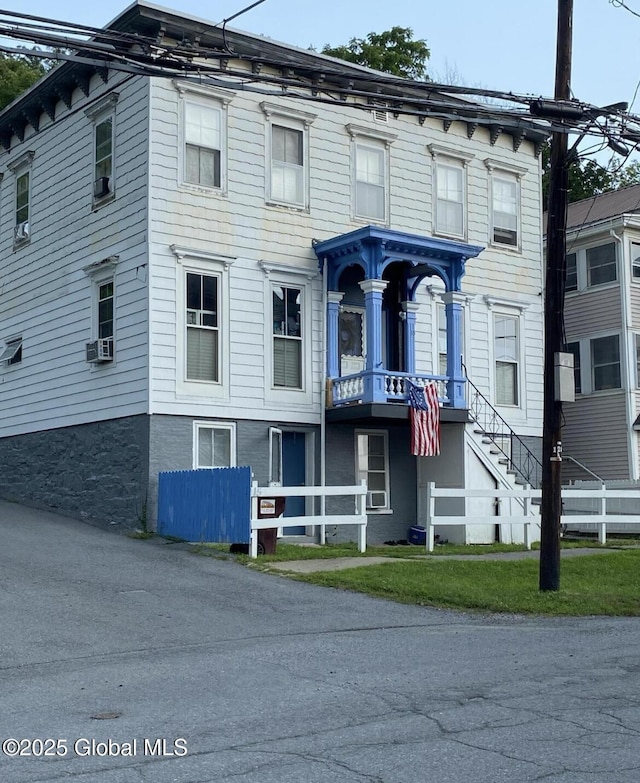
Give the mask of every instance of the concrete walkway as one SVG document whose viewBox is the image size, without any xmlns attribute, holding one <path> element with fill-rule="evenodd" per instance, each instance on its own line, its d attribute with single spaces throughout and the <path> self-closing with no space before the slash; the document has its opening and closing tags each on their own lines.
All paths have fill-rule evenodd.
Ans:
<svg viewBox="0 0 640 783">
<path fill-rule="evenodd" d="M 378 556 L 366 557 L 352 557 L 275 562 L 267 562 L 263 564 L 270 569 L 285 572 L 308 573 L 343 570 L 349 568 L 370 566 L 390 562 L 413 562 L 423 560 L 459 560 L 478 561 L 497 560 L 506 561 L 528 559 L 539 559 L 539 550 L 526 551 L 497 553 L 489 553 L 477 555 L 419 555 L 408 558 Z M 561 554 L 562 558 L 590 555 L 605 554 L 618 551 L 617 548 L 586 548 L 562 549 Z"/>
</svg>

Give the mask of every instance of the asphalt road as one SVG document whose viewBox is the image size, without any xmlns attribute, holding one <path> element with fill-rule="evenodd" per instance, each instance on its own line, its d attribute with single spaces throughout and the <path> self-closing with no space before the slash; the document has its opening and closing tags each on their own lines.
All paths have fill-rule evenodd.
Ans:
<svg viewBox="0 0 640 783">
<path fill-rule="evenodd" d="M 212 780 L 233 783 L 510 783 L 636 783 L 640 778 L 640 622 L 636 619 L 547 619 L 475 615 L 404 606 L 304 584 L 193 554 L 160 541 L 137 541 L 110 530 L 0 502 L 0 782 L 5 783 L 204 783 Z"/>
</svg>

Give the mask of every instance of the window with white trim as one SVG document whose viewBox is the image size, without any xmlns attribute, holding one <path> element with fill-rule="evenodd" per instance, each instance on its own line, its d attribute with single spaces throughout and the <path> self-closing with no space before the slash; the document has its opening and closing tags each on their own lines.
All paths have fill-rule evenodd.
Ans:
<svg viewBox="0 0 640 783">
<path fill-rule="evenodd" d="M 22 347 L 23 339 L 20 335 L 20 337 L 11 338 L 6 341 L 4 350 L 0 354 L 0 362 L 4 362 L 8 366 L 21 363 L 22 359 Z"/>
<path fill-rule="evenodd" d="M 617 282 L 618 278 L 617 269 L 617 253 L 615 241 L 588 247 L 583 247 L 573 251 L 566 256 L 566 292 L 570 293 Z M 635 264 L 632 268 L 632 274 L 635 280 L 640 278 L 640 259 L 636 270 Z M 633 244 L 632 246 L 632 260 L 633 258 Z"/>
<path fill-rule="evenodd" d="M 614 242 L 604 244 L 586 249 L 586 260 L 587 286 L 589 287 L 617 281 L 616 246 Z"/>
<path fill-rule="evenodd" d="M 366 506 L 368 511 L 389 511 L 389 469 L 388 436 L 387 431 L 376 430 L 378 431 L 356 431 L 356 484 L 366 480 L 367 490 L 367 497 Z"/>
<path fill-rule="evenodd" d="M 519 213 L 520 209 L 519 202 L 519 181 L 516 175 L 501 171 L 493 171 L 491 175 L 491 202 L 492 206 L 491 225 L 492 234 L 491 238 L 492 244 L 504 245 L 517 248 L 519 244 Z"/>
<path fill-rule="evenodd" d="M 640 334 L 636 332 L 635 337 L 635 346 L 636 368 L 636 387 L 640 389 Z"/>
<path fill-rule="evenodd" d="M 621 365 L 619 339 L 619 334 L 604 337 L 591 339 L 590 344 L 591 369 L 592 391 L 601 391 L 621 388 Z"/>
<path fill-rule="evenodd" d="M 184 101 L 184 133 L 185 139 L 184 162 L 184 179 L 186 183 L 198 185 L 207 188 L 221 188 L 222 127 L 222 111 L 219 106 L 207 105 L 190 99 Z"/>
<path fill-rule="evenodd" d="M 371 219 L 382 222 L 386 220 L 387 196 L 388 190 L 385 160 L 385 149 L 383 144 L 373 141 L 358 141 L 355 146 L 355 169 L 356 173 L 355 212 L 356 217 Z"/>
<path fill-rule="evenodd" d="M 465 168 L 462 162 L 457 162 L 451 159 L 439 159 L 436 164 L 436 194 L 435 217 L 435 229 L 436 233 L 449 236 L 464 237 L 465 233 Z"/>
<path fill-rule="evenodd" d="M 85 110 L 85 114 L 93 123 L 92 204 L 95 209 L 111 201 L 115 196 L 115 109 L 119 96 L 118 92 L 112 92 L 99 99 Z"/>
<path fill-rule="evenodd" d="M 32 216 L 32 163 L 36 152 L 27 151 L 8 163 L 7 166 L 14 175 L 15 179 L 15 186 L 13 228 L 13 249 L 29 243 L 31 234 Z"/>
<path fill-rule="evenodd" d="M 194 456 L 193 465 L 194 469 L 208 469 L 230 467 L 236 467 L 236 435 L 235 424 L 231 423 L 226 424 L 215 422 L 194 422 L 194 447 L 193 452 Z"/>
<path fill-rule="evenodd" d="M 305 205 L 305 169 L 304 136 L 302 130 L 272 123 L 270 127 L 271 139 L 271 159 L 269 200 L 301 207 Z"/>
<path fill-rule="evenodd" d="M 493 320 L 494 348 L 495 376 L 495 402 L 499 405 L 506 405 L 517 406 L 519 402 L 519 320 L 518 316 L 495 313 Z"/>
<path fill-rule="evenodd" d="M 219 275 L 187 271 L 185 287 L 186 299 L 186 352 L 186 380 L 218 383 L 220 379 L 219 288 Z"/>
<path fill-rule="evenodd" d="M 632 267 L 632 280 L 640 282 L 640 243 L 631 243 Z"/>
<path fill-rule="evenodd" d="M 294 286 L 272 285 L 273 355 L 273 387 L 296 389 L 301 389 L 303 378 L 303 313 L 302 309 L 303 297 L 303 290 Z"/>
<path fill-rule="evenodd" d="M 179 104 L 180 118 L 180 168 L 179 179 L 182 184 L 199 190 L 213 192 L 224 192 L 226 187 L 227 143 L 227 108 L 236 93 L 225 89 L 176 80 L 174 84 L 180 96 Z"/>
</svg>

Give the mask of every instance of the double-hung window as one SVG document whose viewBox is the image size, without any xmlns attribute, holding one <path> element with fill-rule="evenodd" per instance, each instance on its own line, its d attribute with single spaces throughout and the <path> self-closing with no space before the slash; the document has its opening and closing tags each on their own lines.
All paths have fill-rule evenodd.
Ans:
<svg viewBox="0 0 640 783">
<path fill-rule="evenodd" d="M 266 201 L 272 204 L 289 206 L 300 209 L 309 208 L 309 128 L 315 119 L 316 115 L 296 109 L 282 106 L 264 101 L 260 105 L 267 121 L 267 170 Z"/>
<path fill-rule="evenodd" d="M 296 287 L 280 285 L 273 285 L 272 290 L 273 352 L 273 383 L 274 387 L 294 389 L 301 389 L 303 377 L 303 332 L 302 302 L 303 294 L 302 289 Z"/>
<path fill-rule="evenodd" d="M 615 243 L 611 242 L 606 244 L 586 249 L 586 260 L 587 284 L 589 287 L 610 282 L 616 282 L 617 278 L 616 248 Z"/>
<path fill-rule="evenodd" d="M 235 467 L 236 461 L 235 425 L 232 423 L 228 424 L 196 421 L 194 425 L 194 453 L 193 465 L 194 469 L 207 469 L 229 467 Z"/>
<path fill-rule="evenodd" d="M 208 188 L 221 188 L 222 115 L 222 110 L 218 107 L 185 100 L 184 105 L 185 149 L 185 182 Z"/>
<path fill-rule="evenodd" d="M 601 391 L 621 388 L 621 365 L 619 339 L 618 334 L 604 337 L 592 339 L 590 343 L 592 380 L 592 391 Z"/>
<path fill-rule="evenodd" d="M 15 177 L 15 201 L 13 237 L 14 243 L 14 249 L 29 242 L 31 234 L 32 173 L 31 166 L 35 155 L 34 151 L 28 151 L 8 163 L 8 167 Z"/>
<path fill-rule="evenodd" d="M 494 243 L 517 247 L 519 242 L 518 233 L 518 184 L 516 178 L 495 175 L 492 181 L 492 239 Z"/>
<path fill-rule="evenodd" d="M 464 168 L 460 165 L 452 165 L 448 163 L 439 162 L 436 169 L 436 186 L 437 190 L 436 209 L 436 233 L 460 237 L 464 236 Z"/>
<path fill-rule="evenodd" d="M 304 192 L 304 142 L 302 130 L 271 124 L 271 155 L 270 200 L 282 203 L 303 206 L 305 201 Z"/>
<path fill-rule="evenodd" d="M 98 285 L 98 338 L 105 341 L 110 356 L 113 357 L 114 317 L 114 280 L 109 280 Z"/>
<path fill-rule="evenodd" d="M 385 152 L 383 146 L 373 146 L 369 143 L 357 143 L 356 148 L 356 216 L 364 218 L 369 218 L 379 221 L 385 221 L 386 211 L 387 189 L 385 166 Z"/>
<path fill-rule="evenodd" d="M 180 179 L 183 184 L 208 191 L 225 191 L 226 185 L 227 107 L 236 93 L 212 87 L 178 81 L 173 82 L 180 95 L 181 129 L 181 170 Z"/>
<path fill-rule="evenodd" d="M 433 159 L 434 189 L 434 233 L 446 236 L 464 238 L 466 234 L 466 166 L 473 156 L 456 150 L 451 150 L 432 143 L 428 148 Z"/>
<path fill-rule="evenodd" d="M 485 164 L 490 173 L 490 203 L 491 209 L 490 238 L 492 244 L 502 246 L 519 249 L 521 240 L 520 235 L 520 180 L 525 170 L 502 164 L 500 162 L 487 159 Z"/>
<path fill-rule="evenodd" d="M 495 313 L 494 318 L 494 346 L 496 405 L 511 405 L 515 406 L 519 404 L 519 317 Z"/>
<path fill-rule="evenodd" d="M 86 116 L 93 121 L 93 205 L 95 209 L 115 198 L 115 107 L 118 100 L 119 94 L 114 92 L 105 96 L 84 111 Z"/>
<path fill-rule="evenodd" d="M 395 135 L 361 128 L 348 124 L 347 129 L 353 140 L 354 200 L 354 214 L 356 218 L 384 223 L 388 220 L 389 210 L 389 145 L 396 137 Z"/>
<path fill-rule="evenodd" d="M 389 469 L 388 436 L 387 431 L 356 431 L 356 484 L 366 480 L 367 490 L 366 508 L 370 511 L 389 510 Z"/>
<path fill-rule="evenodd" d="M 219 312 L 219 276 L 193 272 L 186 272 L 186 380 L 194 381 L 220 382 Z"/>
</svg>

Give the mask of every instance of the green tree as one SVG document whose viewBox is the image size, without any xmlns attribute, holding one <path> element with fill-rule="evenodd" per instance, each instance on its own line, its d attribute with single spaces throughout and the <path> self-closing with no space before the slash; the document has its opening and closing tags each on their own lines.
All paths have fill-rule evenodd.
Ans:
<svg viewBox="0 0 640 783">
<path fill-rule="evenodd" d="M 322 48 L 322 53 L 344 60 L 398 76 L 416 80 L 427 79 L 426 64 L 430 56 L 430 51 L 425 40 L 413 40 L 413 29 L 397 26 L 381 33 L 370 32 L 364 39 L 351 38 L 347 45 L 332 47 L 327 44 Z"/>
<path fill-rule="evenodd" d="M 0 111 L 8 105 L 46 73 L 47 68 L 38 58 L 26 55 L 10 55 L 0 54 Z"/>
</svg>

